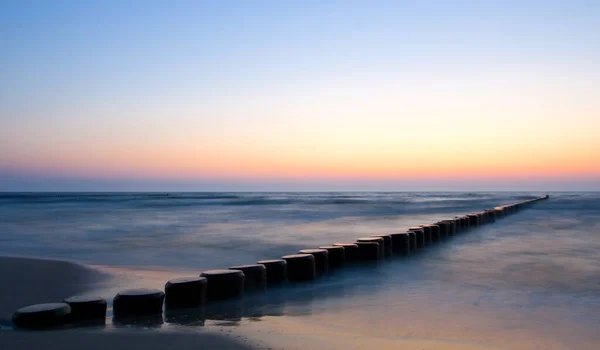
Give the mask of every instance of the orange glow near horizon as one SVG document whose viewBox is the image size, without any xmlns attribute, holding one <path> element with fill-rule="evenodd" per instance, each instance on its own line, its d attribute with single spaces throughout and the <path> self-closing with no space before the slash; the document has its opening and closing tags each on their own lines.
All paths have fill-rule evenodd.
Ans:
<svg viewBox="0 0 600 350">
<path fill-rule="evenodd" d="M 425 180 L 442 179 L 501 179 L 554 178 L 580 176 L 600 176 L 600 163 L 593 148 L 577 147 L 558 149 L 541 152 L 533 148 L 521 148 L 509 145 L 476 148 L 461 152 L 456 149 L 440 147 L 408 149 L 406 144 L 398 148 L 386 148 L 381 150 L 353 149 L 347 151 L 315 147 L 311 150 L 282 149 L 278 152 L 269 152 L 251 147 L 239 151 L 222 149 L 218 151 L 178 150 L 165 148 L 153 150 L 114 150 L 104 153 L 91 153 L 50 154 L 46 157 L 19 164 L 16 158 L 12 166 L 41 174 L 48 173 L 72 176 L 115 178 L 122 177 L 187 179 L 204 178 L 219 178 L 236 180 L 253 179 L 365 179 L 421 179 Z"/>
<path fill-rule="evenodd" d="M 99 109 L 87 119 L 70 118 L 68 124 L 54 125 L 50 117 L 43 123 L 17 126 L 5 133 L 1 141 L 10 147 L 0 148 L 0 167 L 20 170 L 35 174 L 57 174 L 70 177 L 164 179 L 187 180 L 212 178 L 236 181 L 268 179 L 300 181 L 307 180 L 365 179 L 380 180 L 421 179 L 425 180 L 567 178 L 600 176 L 600 141 L 595 134 L 600 128 L 600 109 L 593 95 L 578 95 L 576 91 L 522 88 L 507 96 L 492 82 L 483 86 L 473 85 L 459 95 L 448 85 L 433 91 L 425 98 L 424 91 L 405 89 L 397 92 L 392 86 L 372 84 L 362 96 L 339 85 L 340 94 L 327 98 L 326 92 L 314 90 L 310 96 L 298 92 L 290 96 L 267 96 L 253 100 L 241 99 L 231 106 L 227 104 L 206 108 L 198 106 L 182 109 L 167 103 L 161 108 L 146 107 L 125 116 L 120 112 Z M 545 104 L 554 98 L 564 103 Z M 572 108 L 565 108 L 566 100 Z"/>
</svg>

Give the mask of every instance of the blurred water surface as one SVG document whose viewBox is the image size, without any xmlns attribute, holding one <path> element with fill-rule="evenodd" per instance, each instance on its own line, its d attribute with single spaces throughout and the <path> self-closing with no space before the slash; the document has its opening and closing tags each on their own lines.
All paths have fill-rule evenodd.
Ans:
<svg viewBox="0 0 600 350">
<path fill-rule="evenodd" d="M 291 319 L 309 319 L 305 332 L 311 334 L 324 329 L 343 335 L 366 335 L 387 339 L 438 339 L 504 348 L 577 349 L 596 349 L 600 343 L 600 193 L 550 193 L 551 198 L 496 223 L 461 234 L 406 258 L 396 258 L 374 267 L 358 267 L 336 272 L 315 283 L 272 290 L 264 295 L 247 298 L 220 321 L 236 326 L 257 321 L 279 320 L 261 324 L 275 332 Z M 190 272 L 254 262 L 333 242 L 349 242 L 368 234 L 397 232 L 412 226 L 541 195 L 536 193 L 224 193 L 90 194 L 0 194 L 0 254 L 36 256 L 67 259 L 90 264 L 149 269 L 153 267 Z M 139 283 L 160 288 L 167 272 L 156 279 L 142 277 Z"/>
<path fill-rule="evenodd" d="M 203 268 L 242 263 L 275 256 L 309 246 L 328 244 L 334 241 L 351 241 L 363 235 L 399 231 L 413 225 L 485 208 L 531 196 L 527 193 L 54 193 L 18 194 L 0 194 L 0 254 L 20 255 L 66 259 L 92 264 L 145 267 L 149 266 Z"/>
</svg>

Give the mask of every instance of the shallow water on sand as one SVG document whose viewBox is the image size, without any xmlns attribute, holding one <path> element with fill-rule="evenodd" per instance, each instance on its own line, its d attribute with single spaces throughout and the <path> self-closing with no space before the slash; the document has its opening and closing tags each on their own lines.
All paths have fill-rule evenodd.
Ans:
<svg viewBox="0 0 600 350">
<path fill-rule="evenodd" d="M 550 199 L 490 225 L 466 232 L 409 257 L 391 259 L 377 266 L 349 268 L 333 273 L 313 284 L 286 286 L 214 310 L 206 309 L 201 317 L 205 322 L 167 317 L 162 329 L 208 328 L 248 333 L 268 344 L 283 344 L 297 348 L 320 345 L 324 348 L 404 345 L 408 348 L 422 347 L 424 339 L 430 348 L 439 348 L 439 342 L 458 348 L 474 347 L 512 349 L 595 349 L 600 347 L 600 193 L 552 193 Z M 68 259 L 96 265 L 113 265 L 110 269 L 127 278 L 127 285 L 162 287 L 166 279 L 188 275 L 203 269 L 257 261 L 336 241 L 350 241 L 367 234 L 396 232 L 415 225 L 491 207 L 539 194 L 517 193 L 408 193 L 352 194 L 229 194 L 135 195 L 9 196 L 0 197 L 0 254 L 31 255 Z M 110 299 L 115 290 L 106 290 L 102 295 Z"/>
</svg>

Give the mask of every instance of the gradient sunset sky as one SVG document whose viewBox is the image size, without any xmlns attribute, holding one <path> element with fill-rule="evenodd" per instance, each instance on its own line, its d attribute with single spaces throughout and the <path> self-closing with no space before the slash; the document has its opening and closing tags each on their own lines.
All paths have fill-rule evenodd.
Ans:
<svg viewBox="0 0 600 350">
<path fill-rule="evenodd" d="M 600 1 L 101 1 L 1 1 L 0 10 L 0 191 L 91 191 L 350 190 L 600 190 Z"/>
</svg>

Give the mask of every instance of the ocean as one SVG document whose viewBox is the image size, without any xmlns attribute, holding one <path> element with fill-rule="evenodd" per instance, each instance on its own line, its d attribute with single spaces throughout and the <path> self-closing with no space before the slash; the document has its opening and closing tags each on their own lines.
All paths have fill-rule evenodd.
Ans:
<svg viewBox="0 0 600 350">
<path fill-rule="evenodd" d="M 405 258 L 386 261 L 376 268 L 348 269 L 326 277 L 314 284 L 268 292 L 278 298 L 256 307 L 246 321 L 250 323 L 276 316 L 306 319 L 309 324 L 341 334 L 365 334 L 382 339 L 441 339 L 452 342 L 508 348 L 552 348 L 593 349 L 600 345 L 600 192 L 551 193 L 550 198 L 495 223 L 466 232 Z M 23 256 L 63 259 L 91 265 L 175 271 L 198 271 L 250 263 L 336 242 L 352 242 L 365 235 L 401 232 L 410 227 L 543 195 L 537 192 L 350 193 L 0 193 L 0 255 Z"/>
</svg>

